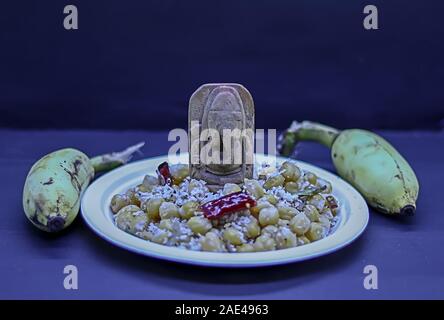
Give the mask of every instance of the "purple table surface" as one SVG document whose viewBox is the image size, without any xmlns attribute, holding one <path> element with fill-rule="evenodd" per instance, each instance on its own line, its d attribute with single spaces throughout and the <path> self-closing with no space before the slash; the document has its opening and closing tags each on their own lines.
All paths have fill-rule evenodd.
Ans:
<svg viewBox="0 0 444 320">
<path fill-rule="evenodd" d="M 130 144 L 143 140 L 147 142 L 143 158 L 166 154 L 172 142 L 168 142 L 167 132 L 117 131 L 17 131 L 0 129 L 0 210 L 2 217 L 0 225 L 0 299 L 93 299 L 97 298 L 124 299 L 358 299 L 444 298 L 444 216 L 440 202 L 443 196 L 444 168 L 444 132 L 380 132 L 405 156 L 417 173 L 421 187 L 416 216 L 401 219 L 388 217 L 372 211 L 368 228 L 362 236 L 349 246 L 335 253 L 314 260 L 282 266 L 252 269 L 219 269 L 196 267 L 161 261 L 131 253 L 113 246 L 95 235 L 79 217 L 69 229 L 58 235 L 45 234 L 32 227 L 23 214 L 21 202 L 23 184 L 30 166 L 41 156 L 54 150 L 68 146 L 78 148 L 91 155 L 121 149 Z M 323 147 L 305 143 L 299 149 L 299 158 L 329 170 L 333 170 L 328 151 Z M 78 290 L 65 290 L 63 269 L 68 263 L 78 267 Z M 365 266 L 370 264 L 378 267 L 378 290 L 366 290 L 363 285 Z"/>
</svg>

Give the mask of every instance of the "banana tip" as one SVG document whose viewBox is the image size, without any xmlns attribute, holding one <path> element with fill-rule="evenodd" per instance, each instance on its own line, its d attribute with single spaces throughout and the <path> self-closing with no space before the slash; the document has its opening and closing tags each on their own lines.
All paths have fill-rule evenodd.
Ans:
<svg viewBox="0 0 444 320">
<path fill-rule="evenodd" d="M 407 205 L 402 208 L 401 207 L 400 214 L 403 216 L 412 216 L 414 215 L 416 210 L 415 206 L 411 205 Z"/>
<path fill-rule="evenodd" d="M 49 227 L 50 232 L 56 232 L 61 231 L 64 227 L 65 223 L 65 219 L 63 217 L 57 216 L 56 217 L 50 218 L 47 223 L 48 229 Z"/>
</svg>

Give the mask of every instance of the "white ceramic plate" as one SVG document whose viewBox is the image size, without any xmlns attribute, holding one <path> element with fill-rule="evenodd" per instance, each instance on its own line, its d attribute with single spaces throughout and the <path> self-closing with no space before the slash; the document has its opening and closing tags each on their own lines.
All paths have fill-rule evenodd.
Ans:
<svg viewBox="0 0 444 320">
<path fill-rule="evenodd" d="M 160 163 L 168 160 L 166 155 L 129 164 L 104 175 L 91 184 L 82 198 L 81 209 L 84 219 L 91 229 L 101 237 L 119 247 L 144 255 L 171 261 L 199 265 L 225 267 L 253 267 L 283 264 L 310 259 L 333 252 L 349 244 L 363 232 L 367 225 L 369 217 L 368 208 L 363 198 L 356 190 L 343 180 L 331 173 L 312 165 L 298 161 L 300 168 L 314 173 L 332 184 L 334 196 L 340 201 L 340 219 L 332 234 L 323 239 L 303 246 L 273 251 L 249 253 L 225 253 L 199 252 L 156 244 L 136 237 L 118 229 L 113 222 L 112 213 L 109 208 L 110 201 L 114 194 L 123 193 L 129 188 L 141 183 L 145 174 L 154 174 L 157 167 Z M 270 161 L 271 157 L 255 154 L 256 163 Z M 188 163 L 188 154 L 182 154 L 178 157 L 182 163 Z M 281 163 L 287 159 L 278 157 L 276 162 Z"/>
</svg>

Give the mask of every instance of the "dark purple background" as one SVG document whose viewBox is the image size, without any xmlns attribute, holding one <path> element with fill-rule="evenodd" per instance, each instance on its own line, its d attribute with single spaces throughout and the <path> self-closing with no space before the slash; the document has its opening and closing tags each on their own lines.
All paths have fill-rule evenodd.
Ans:
<svg viewBox="0 0 444 320">
<path fill-rule="evenodd" d="M 313 119 L 341 127 L 388 128 L 392 129 L 441 128 L 444 117 L 444 100 L 442 89 L 444 78 L 444 25 L 442 21 L 444 2 L 439 0 L 417 1 L 393 0 L 389 1 L 271 0 L 246 1 L 230 0 L 154 0 L 135 0 L 128 2 L 119 0 L 33 1 L 15 0 L 2 5 L 0 31 L 0 126 L 28 128 L 93 128 L 167 129 L 186 126 L 188 98 L 197 87 L 206 82 L 240 82 L 252 92 L 256 104 L 258 128 L 285 128 L 292 119 Z M 367 32 L 362 25 L 365 4 L 377 4 L 380 15 L 380 30 Z M 77 4 L 79 11 L 79 31 L 66 31 L 62 25 L 64 4 Z"/>
</svg>

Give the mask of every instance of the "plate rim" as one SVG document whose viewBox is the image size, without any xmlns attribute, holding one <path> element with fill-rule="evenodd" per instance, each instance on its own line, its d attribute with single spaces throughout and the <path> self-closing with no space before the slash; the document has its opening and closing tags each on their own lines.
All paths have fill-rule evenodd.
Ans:
<svg viewBox="0 0 444 320">
<path fill-rule="evenodd" d="M 369 209 L 364 199 L 357 190 L 339 176 L 324 169 L 300 160 L 276 156 L 277 161 L 291 160 L 311 171 L 317 171 L 321 173 L 320 177 L 325 179 L 333 184 L 333 192 L 335 192 L 334 185 L 338 183 L 342 185 L 341 189 L 349 189 L 348 205 L 361 208 L 361 216 L 358 220 L 360 226 L 350 230 L 354 233 L 333 246 L 326 246 L 319 248 L 321 241 L 321 245 L 342 231 L 348 221 L 340 221 L 344 225 L 327 237 L 313 243 L 292 248 L 269 251 L 249 253 L 222 253 L 195 251 L 161 245 L 138 238 L 119 229 L 112 223 L 114 229 L 110 234 L 99 225 L 92 220 L 93 215 L 88 214 L 91 204 L 91 197 L 97 199 L 96 206 L 101 207 L 100 203 L 107 190 L 102 190 L 100 197 L 93 194 L 96 188 L 114 176 L 122 176 L 127 178 L 134 169 L 145 164 L 149 167 L 149 162 L 164 161 L 169 158 L 167 154 L 135 161 L 107 173 L 94 180 L 82 196 L 81 205 L 81 216 L 90 229 L 101 238 L 120 248 L 142 255 L 168 261 L 193 265 L 215 267 L 240 268 L 273 266 L 309 260 L 335 252 L 347 246 L 357 239 L 365 231 L 369 221 Z M 307 247 L 318 248 L 311 253 L 299 254 L 292 257 L 290 251 L 305 249 L 307 252 Z M 142 249 L 121 240 L 127 238 L 130 242 L 143 243 L 148 248 Z M 255 159 L 274 157 L 266 154 L 255 154 Z M 261 256 L 274 255 L 280 256 L 272 259 L 260 259 Z M 181 153 L 177 159 L 188 159 L 188 153 Z M 341 218 L 349 221 L 352 217 L 349 211 L 347 216 Z M 153 246 L 159 250 L 149 250 Z M 331 178 L 339 182 L 332 183 Z M 103 215 L 108 214 L 100 210 Z M 233 258 L 237 256 L 245 259 Z M 325 178 L 324 174 L 330 177 Z M 212 256 L 214 259 L 207 258 Z M 254 260 L 253 256 L 258 258 Z"/>
</svg>

